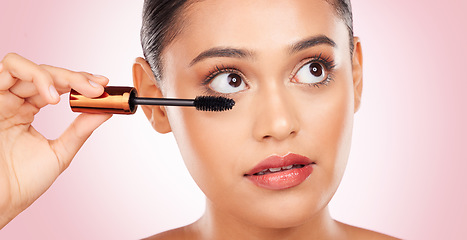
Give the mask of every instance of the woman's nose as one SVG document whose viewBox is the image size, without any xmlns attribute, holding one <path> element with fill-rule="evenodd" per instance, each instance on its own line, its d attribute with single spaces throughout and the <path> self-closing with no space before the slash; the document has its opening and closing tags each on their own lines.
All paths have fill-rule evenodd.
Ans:
<svg viewBox="0 0 467 240">
<path fill-rule="evenodd" d="M 263 93 L 258 93 L 257 100 L 254 108 L 255 112 L 255 119 L 253 129 L 254 138 L 260 141 L 271 140 L 282 141 L 297 134 L 300 129 L 297 109 L 294 103 L 294 100 L 286 90 L 281 90 L 277 89 L 274 91 L 263 91 Z"/>
</svg>

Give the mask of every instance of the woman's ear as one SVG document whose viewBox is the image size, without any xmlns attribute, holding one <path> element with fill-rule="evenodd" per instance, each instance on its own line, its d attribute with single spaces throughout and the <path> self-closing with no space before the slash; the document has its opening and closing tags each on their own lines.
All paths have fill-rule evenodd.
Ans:
<svg viewBox="0 0 467 240">
<path fill-rule="evenodd" d="M 354 97 L 354 112 L 357 112 L 360 106 L 361 102 L 362 90 L 363 84 L 362 79 L 363 81 L 363 73 L 362 64 L 363 62 L 361 43 L 360 39 L 358 37 L 354 37 L 354 47 L 352 63 L 353 75 Z"/>
<path fill-rule="evenodd" d="M 163 96 L 160 88 L 156 82 L 155 78 L 149 65 L 145 59 L 141 58 L 137 58 L 133 66 L 133 79 L 134 85 L 138 92 L 138 97 L 145 97 L 162 98 Z M 171 127 L 167 117 L 166 111 L 163 106 L 141 106 L 146 116 L 155 130 L 160 133 L 166 133 L 171 132 Z"/>
</svg>

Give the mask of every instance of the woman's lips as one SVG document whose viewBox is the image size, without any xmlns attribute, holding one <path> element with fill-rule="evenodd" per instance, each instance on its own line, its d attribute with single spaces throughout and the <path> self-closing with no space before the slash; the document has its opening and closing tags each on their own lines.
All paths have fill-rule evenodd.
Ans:
<svg viewBox="0 0 467 240">
<path fill-rule="evenodd" d="M 265 159 L 247 173 L 244 176 L 253 182 L 257 186 L 272 190 L 278 190 L 290 188 L 298 185 L 307 179 L 311 174 L 313 170 L 313 163 L 308 157 L 296 154 L 290 153 L 282 157 L 275 155 L 269 157 Z"/>
</svg>

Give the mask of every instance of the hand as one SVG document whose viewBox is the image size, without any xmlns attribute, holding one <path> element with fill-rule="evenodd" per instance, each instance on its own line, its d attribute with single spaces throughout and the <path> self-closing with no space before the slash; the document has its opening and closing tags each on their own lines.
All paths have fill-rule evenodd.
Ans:
<svg viewBox="0 0 467 240">
<path fill-rule="evenodd" d="M 16 54 L 10 53 L 0 62 L 0 229 L 30 205 L 48 189 L 55 180 L 69 165 L 72 159 L 83 144 L 95 129 L 112 116 L 107 114 L 80 114 L 63 134 L 58 139 L 50 140 L 45 138 L 31 126 L 35 115 L 43 107 L 49 104 L 57 104 L 60 100 L 59 95 L 66 93 L 73 89 L 88 97 L 98 97 L 104 92 L 103 88 L 108 82 L 107 78 L 82 72 L 75 72 L 60 68 L 44 65 L 38 65 Z"/>
</svg>

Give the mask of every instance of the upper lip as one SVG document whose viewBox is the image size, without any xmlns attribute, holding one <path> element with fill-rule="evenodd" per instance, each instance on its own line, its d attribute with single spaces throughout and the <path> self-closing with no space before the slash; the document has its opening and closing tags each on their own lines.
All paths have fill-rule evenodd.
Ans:
<svg viewBox="0 0 467 240">
<path fill-rule="evenodd" d="M 254 174 L 270 168 L 280 168 L 292 165 L 308 165 L 314 163 L 307 157 L 297 154 L 293 153 L 289 153 L 283 156 L 275 155 L 273 155 L 268 157 L 262 161 L 249 171 L 245 174 L 245 176 L 252 175 Z"/>
</svg>

